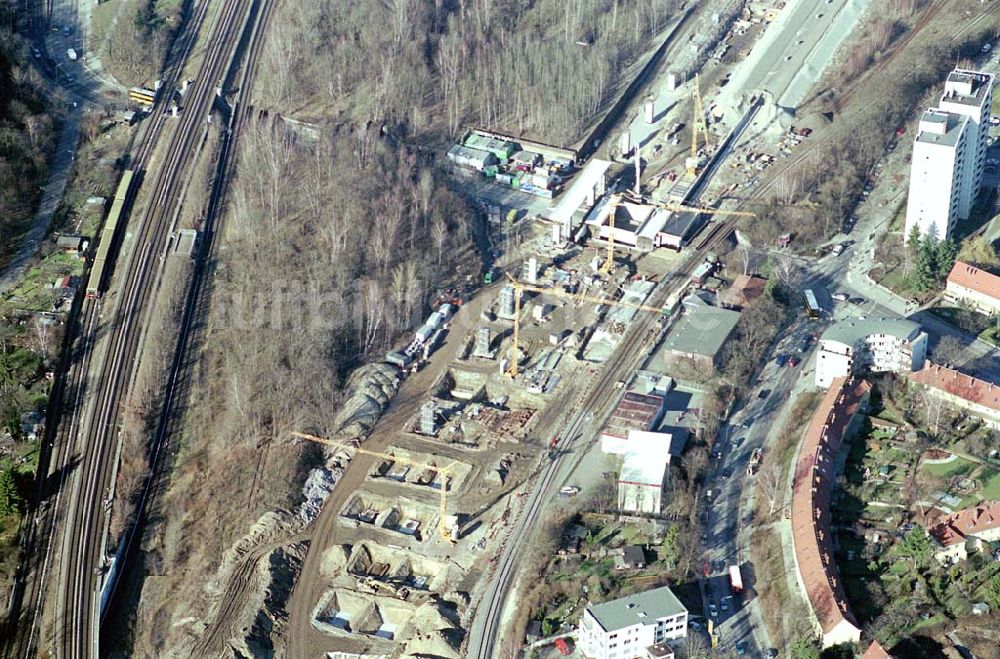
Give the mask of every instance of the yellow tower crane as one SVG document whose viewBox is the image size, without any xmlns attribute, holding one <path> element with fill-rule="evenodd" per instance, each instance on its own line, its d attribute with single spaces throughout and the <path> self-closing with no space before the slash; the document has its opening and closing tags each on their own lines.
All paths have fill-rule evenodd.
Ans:
<svg viewBox="0 0 1000 659">
<path fill-rule="evenodd" d="M 455 544 L 457 539 L 452 536 L 452 531 L 446 523 L 447 511 L 447 493 L 448 483 L 451 476 L 450 471 L 455 465 L 456 461 L 444 467 L 424 463 L 390 454 L 367 450 L 346 442 L 342 442 L 305 433 L 294 431 L 290 434 L 296 437 L 324 445 L 346 450 L 352 450 L 359 453 L 394 462 L 398 462 L 413 467 L 435 471 L 441 476 L 438 528 L 441 537 Z"/>
<path fill-rule="evenodd" d="M 686 160 L 686 172 L 689 177 L 694 177 L 697 172 L 698 156 L 697 158 L 698 140 L 699 131 L 701 133 L 707 150 L 709 145 L 708 138 L 708 132 L 704 117 L 704 110 L 702 100 L 700 93 L 700 79 L 697 73 L 695 76 L 693 92 L 694 112 L 692 124 L 692 132 L 691 151 L 690 155 Z"/>
<path fill-rule="evenodd" d="M 523 283 L 518 281 L 508 274 L 507 276 L 515 290 L 515 308 L 513 341 L 511 349 L 511 363 L 508 374 L 516 378 L 518 374 L 519 330 L 520 320 L 520 299 L 524 290 L 574 300 L 580 302 L 588 302 L 603 305 L 631 308 L 643 311 L 657 312 L 664 316 L 666 312 L 665 308 L 627 302 L 605 298 L 601 298 L 577 293 L 570 293 L 557 288 L 546 288 Z"/>
<path fill-rule="evenodd" d="M 614 268 L 615 223 L 615 218 L 618 208 L 622 203 L 622 198 L 618 195 L 613 195 L 608 202 L 609 209 L 608 216 L 608 231 L 605 261 L 601 269 L 605 274 L 610 274 Z"/>
</svg>

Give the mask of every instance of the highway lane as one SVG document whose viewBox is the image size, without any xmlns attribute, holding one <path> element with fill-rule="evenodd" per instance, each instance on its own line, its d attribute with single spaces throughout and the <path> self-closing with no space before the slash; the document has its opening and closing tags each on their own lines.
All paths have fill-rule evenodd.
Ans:
<svg viewBox="0 0 1000 659">
<path fill-rule="evenodd" d="M 719 92 L 716 102 L 722 108 L 737 108 L 740 98 L 766 91 L 783 107 L 795 108 L 804 100 L 808 91 L 821 75 L 836 49 L 851 32 L 870 0 L 791 0 L 764 32 L 747 57 L 733 68 L 730 83 Z"/>
</svg>

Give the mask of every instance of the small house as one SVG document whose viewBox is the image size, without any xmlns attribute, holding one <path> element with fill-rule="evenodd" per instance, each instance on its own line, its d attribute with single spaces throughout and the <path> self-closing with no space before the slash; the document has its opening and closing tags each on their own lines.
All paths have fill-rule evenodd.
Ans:
<svg viewBox="0 0 1000 659">
<path fill-rule="evenodd" d="M 59 235 L 56 240 L 56 245 L 58 249 L 66 253 L 75 254 L 85 251 L 87 244 L 87 240 L 83 236 L 73 235 Z"/>
</svg>

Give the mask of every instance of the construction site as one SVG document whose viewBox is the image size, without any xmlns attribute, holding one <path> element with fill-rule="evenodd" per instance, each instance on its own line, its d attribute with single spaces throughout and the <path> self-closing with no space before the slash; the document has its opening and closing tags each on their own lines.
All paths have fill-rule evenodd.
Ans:
<svg viewBox="0 0 1000 659">
<path fill-rule="evenodd" d="M 516 543 L 522 518 L 543 525 L 548 507 L 582 505 L 604 478 L 615 480 L 617 513 L 659 516 L 669 504 L 666 485 L 670 464 L 701 431 L 700 408 L 705 391 L 687 382 L 677 363 L 710 372 L 719 365 L 742 312 L 724 301 L 742 274 L 726 268 L 726 255 L 742 243 L 739 233 L 756 218 L 754 202 L 802 163 L 808 144 L 829 134 L 813 106 L 791 115 L 778 102 L 782 89 L 764 89 L 753 68 L 768 52 L 741 62 L 784 3 L 748 3 L 764 9 L 740 13 L 705 64 L 659 70 L 601 146 L 585 145 L 589 155 L 572 163 L 582 152 L 552 152 L 521 138 L 474 130 L 447 150 L 451 168 L 466 168 L 458 183 L 484 178 L 488 186 L 467 191 L 482 208 L 487 245 L 482 279 L 434 298 L 425 321 L 347 388 L 353 393 L 326 428 L 301 428 L 297 438 L 326 446 L 327 464 L 320 486 L 306 496 L 313 513 L 309 556 L 302 562 L 291 602 L 292 617 L 308 610 L 308 627 L 294 620 L 289 627 L 308 647 L 335 646 L 339 651 L 400 656 L 465 657 L 475 617 L 493 614 L 490 584 L 505 573 L 504 554 Z M 821 61 L 811 82 L 788 78 L 787 89 L 815 83 L 826 64 Z M 789 247 L 785 239 L 755 248 L 776 251 Z M 604 465 L 592 473 L 579 465 Z M 621 469 L 604 476 L 608 463 Z"/>
</svg>

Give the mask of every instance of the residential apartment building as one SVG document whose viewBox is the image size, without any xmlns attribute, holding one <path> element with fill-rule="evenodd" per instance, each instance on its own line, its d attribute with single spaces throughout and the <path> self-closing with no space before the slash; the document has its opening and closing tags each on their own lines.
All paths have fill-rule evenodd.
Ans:
<svg viewBox="0 0 1000 659">
<path fill-rule="evenodd" d="M 668 587 L 661 587 L 603 603 L 587 605 L 579 625 L 577 640 L 578 648 L 583 656 L 593 659 L 671 658 L 672 654 L 666 646 L 666 642 L 686 637 L 688 612 Z"/>
<path fill-rule="evenodd" d="M 815 371 L 815 385 L 827 389 L 835 379 L 865 372 L 885 372 L 908 373 L 922 369 L 926 359 L 928 338 L 917 323 L 904 319 L 880 319 L 842 321 L 828 327 L 821 336 Z"/>
<path fill-rule="evenodd" d="M 794 473 L 791 516 L 793 553 L 797 582 L 808 603 L 810 618 L 825 648 L 842 643 L 856 643 L 860 639 L 861 629 L 849 606 L 834 555 L 830 505 L 832 491 L 837 473 L 837 456 L 844 441 L 855 433 L 862 423 L 872 387 L 863 380 L 839 378 L 834 381 L 810 421 L 799 450 Z"/>
<path fill-rule="evenodd" d="M 904 238 L 908 241 L 915 226 L 922 235 L 930 234 L 939 240 L 949 239 L 957 221 L 968 217 L 981 186 L 985 162 L 993 81 L 992 74 L 956 69 L 949 74 L 938 108 L 926 109 L 919 122 L 913 149 Z"/>
<path fill-rule="evenodd" d="M 1000 386 L 948 368 L 928 362 L 925 368 L 909 375 L 910 382 L 924 386 L 926 390 L 950 406 L 963 410 L 980 418 L 989 427 L 1000 429 Z"/>
<path fill-rule="evenodd" d="M 935 557 L 940 563 L 947 564 L 956 563 L 966 559 L 970 552 L 982 550 L 986 543 L 994 543 L 1000 540 L 1000 501 L 988 501 L 971 508 L 964 509 L 946 516 L 927 529 L 936 546 Z"/>
<path fill-rule="evenodd" d="M 1000 277 L 989 272 L 963 262 L 957 261 L 948 276 L 945 293 L 946 298 L 952 302 L 975 310 L 988 315 L 1000 315 Z"/>
</svg>

